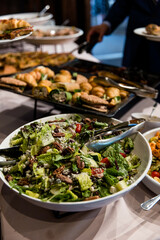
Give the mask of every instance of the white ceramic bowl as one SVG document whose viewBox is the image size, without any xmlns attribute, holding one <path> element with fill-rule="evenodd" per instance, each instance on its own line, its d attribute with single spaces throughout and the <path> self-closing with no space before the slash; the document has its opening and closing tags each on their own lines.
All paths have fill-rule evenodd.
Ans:
<svg viewBox="0 0 160 240">
<path fill-rule="evenodd" d="M 139 156 L 141 160 L 141 164 L 138 170 L 138 174 L 134 177 L 135 181 L 127 188 L 112 195 L 104 197 L 99 199 L 87 201 L 75 202 L 56 203 L 48 202 L 42 202 L 41 200 L 33 198 L 24 194 L 19 195 L 32 203 L 41 207 L 58 211 L 65 211 L 72 212 L 81 211 L 85 211 L 102 207 L 117 200 L 131 190 L 144 178 L 148 171 L 150 167 L 152 159 L 152 154 L 148 142 L 141 133 L 137 132 L 137 133 L 132 135 L 135 144 L 134 153 Z M 1 144 L 0 147 L 1 148 L 9 147 L 9 143 L 11 138 L 18 132 L 20 128 L 19 128 L 13 132 L 7 137 L 4 140 Z M 67 116 L 70 116 L 74 114 L 63 114 L 59 115 L 46 117 L 35 121 L 39 121 L 43 122 L 55 119 L 55 118 L 60 117 L 67 118 Z M 93 115 L 86 115 L 89 117 L 93 116 L 92 117 L 96 118 L 101 121 L 112 122 L 120 122 L 117 120 L 104 117 L 100 117 Z M 0 170 L 0 176 L 2 180 L 10 189 L 19 194 L 17 190 L 11 188 L 9 184 L 6 180 L 2 172 Z"/>
<path fill-rule="evenodd" d="M 157 194 L 160 194 L 160 183 L 159 183 L 147 174 L 143 180 L 143 183 L 153 192 Z M 147 140 L 147 141 L 155 135 L 157 131 L 160 131 L 160 127 L 158 128 L 156 128 L 146 132 L 146 133 L 143 134 L 144 136 Z"/>
<path fill-rule="evenodd" d="M 143 133 L 150 130 L 151 129 L 155 128 L 160 127 L 160 118 L 156 116 L 153 115 L 150 119 L 149 116 L 149 114 L 139 113 L 132 113 L 131 115 L 133 119 L 144 118 L 146 121 L 142 130 L 140 131 Z"/>
<path fill-rule="evenodd" d="M 32 35 L 24 40 L 28 42 L 28 43 L 36 45 L 47 44 L 63 44 L 73 42 L 77 40 L 82 34 L 83 36 L 83 31 L 81 29 L 77 28 L 74 29 L 78 32 L 68 35 L 56 36 L 40 37 L 36 37 Z M 68 28 L 72 29 L 72 27 L 66 26 L 68 27 L 63 26 L 59 26 L 57 25 L 53 26 L 49 25 L 46 25 L 42 26 L 34 26 L 34 30 L 40 30 L 44 32 L 50 31 L 54 31 L 52 32 L 66 28 L 68 29 Z"/>
</svg>

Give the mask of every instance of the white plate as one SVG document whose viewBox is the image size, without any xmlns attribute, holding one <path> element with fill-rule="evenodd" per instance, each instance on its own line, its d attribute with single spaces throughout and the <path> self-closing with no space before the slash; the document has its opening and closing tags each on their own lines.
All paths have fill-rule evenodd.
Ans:
<svg viewBox="0 0 160 240">
<path fill-rule="evenodd" d="M 134 30 L 134 33 L 138 35 L 142 36 L 148 39 L 149 40 L 154 41 L 158 41 L 159 43 L 160 39 L 160 36 L 151 35 L 147 34 L 147 33 L 144 27 L 142 28 L 138 28 Z"/>
<path fill-rule="evenodd" d="M 135 154 L 139 156 L 141 160 L 141 164 L 138 170 L 138 173 L 134 178 L 135 181 L 128 187 L 123 190 L 116 193 L 112 195 L 101 198 L 94 200 L 78 202 L 67 202 L 58 203 L 46 202 L 42 202 L 41 200 L 33 198 L 24 194 L 19 194 L 17 190 L 11 188 L 9 184 L 6 180 L 2 172 L 0 170 L 0 176 L 3 182 L 13 191 L 17 193 L 22 197 L 34 204 L 44 208 L 60 211 L 76 212 L 77 211 L 85 211 L 102 207 L 106 205 L 115 201 L 121 197 L 122 197 L 128 192 L 134 188 L 143 179 L 147 173 L 150 167 L 152 159 L 152 154 L 148 142 L 141 133 L 137 132 L 139 133 L 134 134 L 133 137 L 135 145 L 134 152 Z M 62 117 L 67 119 L 68 116 L 72 116 L 75 114 L 63 114 L 59 115 L 46 117 L 35 121 L 42 122 L 49 121 L 57 118 Z M 19 131 L 21 127 L 20 127 L 9 135 L 1 144 L 0 147 L 1 148 L 9 147 L 9 143 L 11 138 Z M 98 117 L 96 116 L 97 119 L 101 121 L 119 122 L 118 120 L 102 117 Z M 92 117 L 96 117 L 93 115 L 81 115 L 83 116 Z"/>
<path fill-rule="evenodd" d="M 143 180 L 143 182 L 150 190 L 156 194 L 160 194 L 160 184 L 147 174 Z M 146 132 L 146 133 L 143 134 L 144 136 L 147 140 L 148 142 L 149 140 L 149 139 L 155 135 L 157 131 L 160 131 L 160 127 L 158 128 L 156 128 Z"/>
<path fill-rule="evenodd" d="M 160 127 L 160 118 L 156 116 L 153 115 L 150 119 L 149 116 L 149 114 L 139 113 L 132 113 L 131 115 L 133 119 L 135 119 L 144 118 L 146 121 L 144 125 L 142 130 L 140 131 L 143 133 L 150 130 L 154 128 Z"/>
<path fill-rule="evenodd" d="M 21 36 L 17 37 L 13 39 L 8 39 L 0 40 L 0 44 L 4 44 L 9 43 L 16 41 L 19 41 L 24 39 L 28 37 L 33 33 L 31 31 L 31 33 Z"/>
<path fill-rule="evenodd" d="M 31 12 L 27 13 L 21 13 L 11 14 L 0 16 L 0 19 L 11 19 L 9 18 L 21 19 L 25 20 L 31 24 L 33 25 L 37 24 L 36 25 L 42 24 L 46 22 L 51 19 L 52 19 L 53 15 L 54 14 L 49 13 L 45 13 L 42 17 L 38 17 L 38 12 Z"/>
<path fill-rule="evenodd" d="M 83 31 L 81 29 L 77 28 L 74 29 L 77 30 L 77 33 L 69 35 L 56 36 L 48 37 L 36 37 L 31 35 L 30 37 L 25 40 L 30 43 L 35 45 L 48 44 L 62 44 L 66 43 L 73 42 L 77 39 L 82 35 L 83 35 Z M 42 31 L 55 31 L 66 28 L 71 28 L 73 27 L 55 26 L 45 25 L 47 26 L 34 26 L 34 30 L 38 29 Z"/>
</svg>

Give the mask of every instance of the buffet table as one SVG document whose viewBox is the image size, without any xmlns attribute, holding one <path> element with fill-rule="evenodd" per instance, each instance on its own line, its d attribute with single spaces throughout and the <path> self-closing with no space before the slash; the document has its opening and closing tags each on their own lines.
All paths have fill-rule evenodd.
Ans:
<svg viewBox="0 0 160 240">
<path fill-rule="evenodd" d="M 0 197 L 1 211 L 1 230 L 3 240 L 36 240 L 43 239 L 48 240 L 52 239 L 61 240 L 86 240 L 100 240 L 104 239 L 113 240 L 134 240 L 141 239 L 145 240 L 149 239 L 156 240 L 160 239 L 160 230 L 159 226 L 160 220 L 160 210 L 158 202 L 150 211 L 145 211 L 140 208 L 140 204 L 155 195 L 142 183 L 141 183 L 121 199 L 100 209 L 97 209 L 90 211 L 75 213 L 65 213 L 57 212 L 41 208 L 33 205 L 9 189 L 1 182 L 1 193 Z M 15 129 L 28 122 L 33 120 L 34 100 L 23 96 L 6 91 L 0 90 L 0 142 L 11 132 Z M 154 102 L 152 99 L 143 99 L 127 111 L 119 120 L 126 120 L 131 119 L 131 113 L 136 112 L 150 113 Z M 62 113 L 58 110 L 52 108 L 45 103 L 39 102 L 38 105 L 37 118 L 43 117 L 46 113 L 55 114 Z M 81 54 L 75 53 L 76 56 L 80 58 L 92 61 L 98 61 L 94 57 L 86 53 Z M 159 103 L 153 114 L 160 116 L 160 107 Z M 68 46 L 72 48 L 76 45 Z"/>
</svg>

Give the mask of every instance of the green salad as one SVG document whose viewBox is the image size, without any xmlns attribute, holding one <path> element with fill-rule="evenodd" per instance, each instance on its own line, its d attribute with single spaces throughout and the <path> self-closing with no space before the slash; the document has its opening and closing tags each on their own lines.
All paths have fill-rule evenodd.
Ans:
<svg viewBox="0 0 160 240">
<path fill-rule="evenodd" d="M 14 166 L 6 166 L 2 169 L 6 179 L 12 188 L 16 189 L 20 192 L 43 201 L 56 202 L 71 202 L 92 200 L 104 197 L 115 193 L 129 186 L 134 180 L 133 176 L 137 173 L 140 162 L 140 158 L 131 152 L 134 148 L 134 143 L 131 138 L 126 138 L 101 150 L 100 152 L 94 152 L 88 149 L 85 144 L 87 137 L 93 136 L 95 130 L 107 127 L 107 123 L 97 121 L 96 119 L 84 118 L 76 114 L 66 118 L 54 117 L 53 121 L 40 122 L 36 122 L 23 126 L 17 134 L 10 141 L 11 146 L 20 145 L 22 153 Z"/>
</svg>

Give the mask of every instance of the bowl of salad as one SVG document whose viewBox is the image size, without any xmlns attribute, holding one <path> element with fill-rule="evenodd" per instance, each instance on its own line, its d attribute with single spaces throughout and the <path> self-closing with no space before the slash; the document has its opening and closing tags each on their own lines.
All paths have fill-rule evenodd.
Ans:
<svg viewBox="0 0 160 240">
<path fill-rule="evenodd" d="M 38 206 L 52 210 L 73 212 L 78 211 L 84 211 L 102 207 L 117 200 L 135 187 L 146 175 L 150 167 L 152 159 L 152 154 L 148 142 L 142 134 L 138 132 L 97 152 L 87 148 L 86 143 L 90 138 L 94 136 L 96 130 L 105 128 L 113 124 L 117 124 L 119 120 L 103 117 L 75 114 L 60 114 L 39 119 L 22 126 L 13 132 L 1 143 L 0 148 L 4 148 L 18 146 L 21 154 L 17 157 L 14 165 L 6 165 L 1 168 L 0 175 L 3 182 L 11 189 L 25 199 Z M 103 138 L 111 137 L 114 135 L 104 135 Z M 6 161 L 11 159 L 6 157 Z"/>
<path fill-rule="evenodd" d="M 147 140 L 149 142 L 152 153 L 152 163 L 147 175 L 146 176 L 143 180 L 143 183 L 153 192 L 157 194 L 159 194 L 160 192 L 160 143 L 160 127 L 153 129 L 148 131 L 143 134 L 144 136 Z"/>
</svg>

